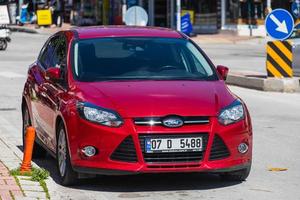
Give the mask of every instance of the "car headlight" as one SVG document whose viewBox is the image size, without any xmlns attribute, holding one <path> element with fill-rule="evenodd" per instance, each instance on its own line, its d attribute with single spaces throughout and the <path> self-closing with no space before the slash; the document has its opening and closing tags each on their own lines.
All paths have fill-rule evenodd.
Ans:
<svg viewBox="0 0 300 200">
<path fill-rule="evenodd" d="M 225 125 L 229 125 L 230 124 L 235 123 L 243 119 L 244 119 L 244 109 L 242 104 L 238 99 L 231 104 L 223 109 L 221 111 L 219 115 L 218 120 L 221 124 Z"/>
<path fill-rule="evenodd" d="M 78 103 L 77 104 L 77 108 L 80 116 L 85 119 L 92 122 L 111 127 L 118 127 L 122 125 L 123 123 L 123 121 L 119 115 L 115 112 L 111 110 L 105 109 L 89 103 L 84 102 L 80 102 Z"/>
</svg>

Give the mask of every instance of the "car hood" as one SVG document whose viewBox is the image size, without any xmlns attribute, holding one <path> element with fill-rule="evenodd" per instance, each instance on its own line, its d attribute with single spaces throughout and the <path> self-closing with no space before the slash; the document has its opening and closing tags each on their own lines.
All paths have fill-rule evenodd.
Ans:
<svg viewBox="0 0 300 200">
<path fill-rule="evenodd" d="M 216 116 L 220 109 L 228 105 L 234 101 L 235 97 L 233 96 L 225 85 L 223 81 L 142 81 L 120 82 L 111 81 L 113 82 L 103 82 L 81 83 L 79 87 L 80 93 L 84 101 L 90 102 L 102 107 L 115 110 L 124 118 L 158 116 L 176 115 L 185 116 Z"/>
</svg>

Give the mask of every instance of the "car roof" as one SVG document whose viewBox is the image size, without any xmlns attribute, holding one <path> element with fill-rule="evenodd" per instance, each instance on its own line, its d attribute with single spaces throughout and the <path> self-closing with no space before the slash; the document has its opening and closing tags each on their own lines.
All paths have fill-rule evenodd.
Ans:
<svg viewBox="0 0 300 200">
<path fill-rule="evenodd" d="M 146 27 L 124 26 L 93 26 L 91 27 L 80 27 L 72 29 L 72 30 L 76 32 L 79 39 L 101 38 L 104 37 L 151 37 L 172 38 L 183 38 L 183 35 L 177 31 L 165 28 L 150 27 Z"/>
</svg>

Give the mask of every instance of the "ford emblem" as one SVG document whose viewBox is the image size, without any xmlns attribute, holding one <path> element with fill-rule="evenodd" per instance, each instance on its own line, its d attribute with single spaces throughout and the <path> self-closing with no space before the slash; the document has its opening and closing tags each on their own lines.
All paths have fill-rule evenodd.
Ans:
<svg viewBox="0 0 300 200">
<path fill-rule="evenodd" d="M 162 121 L 164 126 L 172 128 L 181 127 L 184 123 L 182 119 L 178 117 L 168 117 L 166 118 Z"/>
</svg>

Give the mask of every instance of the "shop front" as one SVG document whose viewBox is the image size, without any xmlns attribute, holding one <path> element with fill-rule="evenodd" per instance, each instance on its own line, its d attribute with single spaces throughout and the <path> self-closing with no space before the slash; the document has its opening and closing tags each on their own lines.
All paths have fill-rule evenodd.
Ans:
<svg viewBox="0 0 300 200">
<path fill-rule="evenodd" d="M 77 25 L 118 25 L 122 24 L 122 8 L 123 2 L 119 0 L 73 0 L 72 7 L 71 19 L 71 23 Z"/>
<path fill-rule="evenodd" d="M 265 36 L 266 34 L 264 25 L 266 16 L 268 13 L 268 1 L 269 1 L 272 9 L 281 8 L 285 9 L 290 11 L 291 7 L 292 0 L 226 0 L 222 0 L 222 28 L 224 29 L 237 30 L 240 35 L 250 35 L 250 28 L 253 35 L 258 35 Z"/>
<path fill-rule="evenodd" d="M 218 31 L 221 27 L 221 0 L 182 0 L 182 12 L 184 12 L 189 11 L 192 18 L 192 21 L 194 33 L 217 33 Z"/>
</svg>

